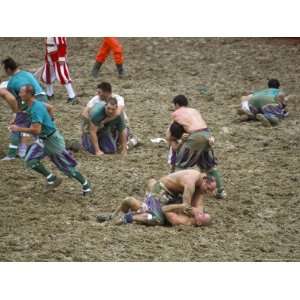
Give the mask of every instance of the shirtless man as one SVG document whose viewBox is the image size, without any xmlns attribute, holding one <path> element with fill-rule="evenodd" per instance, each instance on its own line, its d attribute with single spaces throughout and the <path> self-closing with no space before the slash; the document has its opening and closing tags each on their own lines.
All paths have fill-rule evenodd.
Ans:
<svg viewBox="0 0 300 300">
<path fill-rule="evenodd" d="M 185 169 L 197 166 L 211 176 L 215 178 L 217 185 L 217 190 L 216 197 L 223 200 L 226 196 L 223 185 L 223 181 L 221 175 L 216 167 L 217 163 L 213 151 L 212 146 L 214 143 L 214 139 L 205 121 L 198 110 L 188 107 L 188 99 L 183 95 L 178 95 L 172 100 L 176 110 L 171 115 L 173 121 L 182 126 L 185 136 L 182 142 L 178 145 L 177 139 L 172 137 L 169 127 L 167 138 L 172 148 L 174 157 L 173 158 L 175 169 Z"/>
<path fill-rule="evenodd" d="M 216 183 L 214 179 L 210 178 L 196 170 L 189 169 L 176 172 L 163 177 L 158 181 L 153 179 L 149 180 L 145 199 L 143 202 L 131 197 L 126 198 L 116 210 L 111 214 L 107 215 L 101 214 L 97 216 L 97 221 L 102 222 L 112 220 L 115 224 L 119 224 L 135 223 L 147 225 L 164 225 L 168 224 L 175 225 L 205 225 L 209 224 L 211 218 L 204 210 L 203 198 L 205 194 L 213 193 L 216 188 Z M 123 217 L 119 217 L 119 213 L 123 213 Z"/>
</svg>

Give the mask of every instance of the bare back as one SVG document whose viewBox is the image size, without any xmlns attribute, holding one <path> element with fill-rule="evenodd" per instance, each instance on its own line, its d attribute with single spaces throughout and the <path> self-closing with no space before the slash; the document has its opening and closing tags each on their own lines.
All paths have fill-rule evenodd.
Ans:
<svg viewBox="0 0 300 300">
<path fill-rule="evenodd" d="M 207 124 L 206 123 L 202 117 L 199 111 L 195 109 L 187 107 L 182 107 L 173 112 L 172 115 L 172 119 L 184 127 L 184 128 L 187 133 L 191 133 L 195 131 L 207 128 Z"/>
<path fill-rule="evenodd" d="M 177 193 L 183 193 L 184 190 L 187 185 L 194 186 L 200 180 L 205 176 L 199 172 L 199 171 L 191 169 L 186 169 L 188 170 L 183 170 L 172 173 L 161 178 L 160 180 L 166 187 L 170 192 Z"/>
</svg>

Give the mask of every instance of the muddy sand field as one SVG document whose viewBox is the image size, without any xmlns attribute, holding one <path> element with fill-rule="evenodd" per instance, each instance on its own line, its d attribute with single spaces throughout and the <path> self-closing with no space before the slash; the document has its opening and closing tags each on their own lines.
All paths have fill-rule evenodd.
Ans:
<svg viewBox="0 0 300 300">
<path fill-rule="evenodd" d="M 95 85 L 102 80 L 111 81 L 115 92 L 124 96 L 132 128 L 143 144 L 131 151 L 125 160 L 118 155 L 99 158 L 82 153 L 76 153 L 80 170 L 91 179 L 94 189 L 93 198 L 80 197 L 80 186 L 67 178 L 55 193 L 43 194 L 44 182 L 42 178 L 29 170 L 25 170 L 21 161 L 0 161 L 1 180 L 0 185 L 0 261 L 300 261 L 300 158 L 300 107 L 299 103 L 300 45 L 299 41 L 278 39 L 196 38 L 121 38 L 125 51 L 128 76 L 121 80 L 117 78 L 112 58 L 105 65 L 100 79 L 96 81 L 89 76 L 100 38 L 69 38 L 69 63 L 75 89 L 81 104 L 76 106 L 67 106 L 65 89 L 58 84 L 55 85 L 56 97 L 54 101 L 57 123 L 66 138 L 80 138 L 79 114 L 82 108 L 95 93 Z M 171 98 L 180 93 L 186 94 L 191 101 L 191 106 L 200 109 L 216 138 L 216 153 L 220 162 L 219 167 L 224 176 L 228 198 L 223 201 L 207 198 L 206 209 L 214 218 L 212 225 L 206 228 L 180 227 L 160 227 L 150 228 L 134 225 L 116 227 L 97 223 L 95 217 L 98 212 L 109 212 L 127 195 L 143 196 L 145 181 L 152 177 L 158 178 L 169 171 L 166 161 L 167 147 L 150 143 L 150 138 L 163 137 L 170 118 Z M 245 92 L 265 87 L 267 78 L 279 78 L 285 91 L 294 95 L 289 104 L 290 116 L 275 128 L 266 128 L 257 123 L 240 124 L 236 119 L 236 109 L 239 104 L 239 97 Z M 0 38 L 0 57 L 13 56 L 24 68 L 34 71 L 43 63 L 44 47 L 43 38 Z M 4 157 L 8 144 L 7 124 L 10 118 L 9 110 L 1 99 L 0 106 L 0 156 Z M 1 70 L 1 80 L 6 78 Z M 51 165 L 52 171 L 59 172 Z"/>
</svg>

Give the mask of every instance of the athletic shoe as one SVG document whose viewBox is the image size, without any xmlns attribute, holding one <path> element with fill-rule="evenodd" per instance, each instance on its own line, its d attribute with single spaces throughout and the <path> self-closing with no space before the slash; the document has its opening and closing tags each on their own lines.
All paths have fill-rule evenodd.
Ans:
<svg viewBox="0 0 300 300">
<path fill-rule="evenodd" d="M 55 176 L 55 179 L 52 181 L 47 181 L 45 189 L 46 192 L 48 192 L 55 189 L 57 187 L 62 183 L 62 178 L 58 177 Z"/>
<path fill-rule="evenodd" d="M 83 196 L 87 196 L 91 194 L 92 191 L 90 182 L 88 180 L 87 184 L 83 185 L 82 188 L 82 194 Z"/>
<path fill-rule="evenodd" d="M 55 99 L 55 98 L 54 94 L 50 96 L 48 95 L 47 94 L 48 101 L 51 101 Z"/>
<path fill-rule="evenodd" d="M 14 160 L 17 158 L 15 157 L 5 156 L 5 157 L 0 160 L 3 161 L 9 161 Z"/>
<path fill-rule="evenodd" d="M 136 136 L 131 136 L 128 141 L 127 144 L 127 149 L 129 150 L 139 145 L 140 142 Z"/>
<path fill-rule="evenodd" d="M 225 199 L 227 196 L 226 192 L 224 191 L 226 190 L 221 190 L 223 191 L 217 192 L 215 197 L 217 198 L 215 199 Z"/>
<path fill-rule="evenodd" d="M 271 125 L 270 121 L 262 114 L 257 114 L 256 117 L 257 120 L 261 122 L 263 126 L 268 127 L 272 126 Z"/>
<path fill-rule="evenodd" d="M 101 223 L 112 220 L 112 214 L 104 213 L 97 215 L 96 218 L 97 222 Z"/>
</svg>

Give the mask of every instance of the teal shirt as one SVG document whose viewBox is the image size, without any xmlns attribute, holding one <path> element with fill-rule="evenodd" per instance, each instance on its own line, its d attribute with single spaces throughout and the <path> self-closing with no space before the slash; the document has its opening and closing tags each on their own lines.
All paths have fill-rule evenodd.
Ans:
<svg viewBox="0 0 300 300">
<path fill-rule="evenodd" d="M 35 95 L 45 94 L 40 84 L 36 78 L 34 77 L 32 73 L 25 71 L 21 70 L 11 77 L 8 82 L 7 89 L 14 93 L 17 97 L 18 96 L 21 88 L 22 87 L 26 85 L 30 85 L 34 87 Z"/>
<path fill-rule="evenodd" d="M 278 94 L 282 91 L 279 89 L 273 88 L 270 88 L 266 89 L 254 92 L 253 95 L 254 96 L 268 96 L 273 97 L 278 96 Z"/>
<path fill-rule="evenodd" d="M 106 118 L 105 107 L 105 103 L 96 103 L 93 107 L 90 112 L 90 119 L 93 124 L 97 126 Z M 104 130 L 108 130 L 113 128 L 121 132 L 125 129 L 126 125 L 125 124 L 125 120 L 123 114 L 122 114 L 111 121 L 105 124 Z"/>
<path fill-rule="evenodd" d="M 46 106 L 43 102 L 35 100 L 32 104 L 32 106 L 27 108 L 27 112 L 29 115 L 32 124 L 37 124 L 37 123 L 41 125 L 41 133 L 38 135 L 41 137 L 46 137 L 52 133 L 56 130 L 56 126 L 49 113 Z"/>
</svg>

